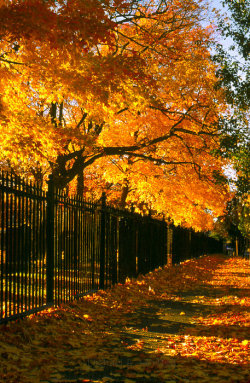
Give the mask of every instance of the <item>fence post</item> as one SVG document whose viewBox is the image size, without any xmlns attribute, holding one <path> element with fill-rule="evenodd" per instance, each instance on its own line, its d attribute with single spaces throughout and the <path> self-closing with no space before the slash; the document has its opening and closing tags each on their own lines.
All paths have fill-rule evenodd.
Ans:
<svg viewBox="0 0 250 383">
<path fill-rule="evenodd" d="M 173 237 L 173 229 L 171 224 L 169 223 L 167 223 L 167 264 L 168 266 L 172 266 L 172 255 Z"/>
<path fill-rule="evenodd" d="M 111 271 L 112 285 L 116 284 L 118 280 L 118 264 L 117 260 L 118 244 L 118 239 L 119 221 L 119 217 L 113 217 L 115 216 L 111 217 L 111 226 L 112 246 L 112 253 L 111 258 L 112 256 L 111 265 Z"/>
<path fill-rule="evenodd" d="M 104 289 L 105 266 L 106 244 L 105 237 L 106 239 L 106 196 L 105 192 L 102 193 L 101 202 L 101 220 L 100 247 L 100 274 L 99 285 L 100 289 Z"/>
<path fill-rule="evenodd" d="M 54 188 L 53 177 L 51 174 L 48 181 L 47 202 L 47 231 L 46 235 L 47 241 L 47 247 L 46 268 L 46 274 L 47 302 L 50 305 L 54 303 Z"/>
<path fill-rule="evenodd" d="M 168 236 L 167 229 L 167 223 L 166 225 L 164 214 L 161 223 L 161 243 L 162 241 L 161 250 L 161 256 L 160 260 L 161 262 L 160 266 L 165 266 L 167 261 L 167 234 Z"/>
</svg>

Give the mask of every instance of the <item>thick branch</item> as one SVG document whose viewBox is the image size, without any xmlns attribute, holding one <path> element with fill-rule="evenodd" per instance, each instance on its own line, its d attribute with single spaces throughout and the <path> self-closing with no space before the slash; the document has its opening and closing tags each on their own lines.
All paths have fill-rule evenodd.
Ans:
<svg viewBox="0 0 250 383">
<path fill-rule="evenodd" d="M 65 181 L 62 181 L 63 185 L 69 183 L 80 171 L 93 164 L 97 160 L 103 157 L 110 156 L 125 156 L 123 155 L 131 156 L 154 162 L 160 165 L 177 165 L 192 164 L 195 170 L 200 174 L 200 166 L 193 161 L 167 161 L 143 154 L 138 152 L 143 149 L 148 148 L 154 145 L 165 141 L 174 136 L 180 138 L 175 132 L 181 132 L 192 135 L 209 134 L 206 132 L 201 131 L 197 133 L 190 130 L 178 127 L 186 117 L 184 114 L 172 127 L 169 133 L 144 142 L 137 145 L 125 146 L 103 147 L 96 147 L 92 155 L 90 156 L 83 156 L 84 148 L 77 151 L 59 156 L 57 162 L 58 164 L 57 169 L 59 172 L 58 176 L 65 177 Z M 66 170 L 66 163 L 71 160 L 75 160 L 71 168 Z"/>
</svg>

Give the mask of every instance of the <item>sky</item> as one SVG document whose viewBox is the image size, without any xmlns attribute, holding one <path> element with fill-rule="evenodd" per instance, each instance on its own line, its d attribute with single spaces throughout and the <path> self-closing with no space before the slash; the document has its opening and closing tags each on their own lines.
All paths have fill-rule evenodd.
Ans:
<svg viewBox="0 0 250 383">
<path fill-rule="evenodd" d="M 208 25 L 212 23 L 216 24 L 218 20 L 218 18 L 215 12 L 213 12 L 213 9 L 215 9 L 221 13 L 221 15 L 224 15 L 225 17 L 230 16 L 230 13 L 227 7 L 222 5 L 222 0 L 204 0 L 209 3 L 210 7 L 210 13 L 204 25 Z M 230 47 L 234 45 L 233 39 L 229 38 L 225 38 L 224 36 L 220 36 L 219 31 L 216 37 L 217 39 L 220 44 L 224 47 L 225 51 L 230 52 L 230 53 L 231 57 L 235 57 L 235 59 L 243 64 L 247 64 L 246 63 L 242 57 L 242 56 L 237 53 L 237 50 L 231 51 L 233 50 L 230 51 Z M 238 0 L 233 0 L 236 1 Z M 244 78 L 244 73 L 243 76 Z"/>
<path fill-rule="evenodd" d="M 217 18 L 215 11 L 214 13 L 213 10 L 214 8 L 220 12 L 222 14 L 228 15 L 228 11 L 227 7 L 223 7 L 222 2 L 222 0 L 208 0 L 208 1 L 210 4 L 211 13 L 208 21 L 206 22 L 214 22 L 216 23 L 218 19 Z M 226 48 L 224 49 L 229 49 L 233 42 L 232 39 L 226 39 L 223 37 L 220 38 L 219 33 L 217 37 L 218 38 L 220 43 Z"/>
<path fill-rule="evenodd" d="M 227 7 L 223 7 L 222 2 L 222 0 L 207 0 L 210 4 L 211 13 L 210 16 L 207 21 L 208 24 L 214 21 L 216 25 L 217 20 L 217 16 L 213 11 L 212 13 L 213 8 L 215 8 L 222 14 L 226 16 L 231 14 L 230 13 Z M 234 51 L 230 51 L 230 46 L 234 45 L 234 41 L 230 38 L 225 39 L 224 37 L 219 35 L 219 32 L 217 36 L 218 41 L 224 48 L 226 52 L 230 52 L 231 57 L 235 57 L 239 62 L 243 64 L 247 64 L 242 57 L 243 56 L 238 55 L 236 50 Z M 225 176 L 234 181 L 236 180 L 236 172 L 230 165 L 226 167 L 225 166 L 224 172 Z M 234 182 L 231 182 L 230 185 L 231 190 L 235 190 Z M 245 78 L 245 74 L 246 73 L 242 72 L 241 73 L 242 78 Z"/>
</svg>

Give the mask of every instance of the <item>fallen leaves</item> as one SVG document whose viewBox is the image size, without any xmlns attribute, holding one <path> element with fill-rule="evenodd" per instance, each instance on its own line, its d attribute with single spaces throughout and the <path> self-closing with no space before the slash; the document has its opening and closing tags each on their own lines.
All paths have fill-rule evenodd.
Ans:
<svg viewBox="0 0 250 383">
<path fill-rule="evenodd" d="M 216 255 L 192 260 L 177 266 L 160 269 L 136 280 L 129 280 L 123 285 L 119 284 L 110 289 L 93 294 L 56 309 L 51 309 L 16 322 L 9 323 L 0 327 L 0 381 L 29 383 L 38 382 L 123 382 L 182 383 L 199 381 L 203 383 L 246 382 L 250 379 L 249 372 L 249 311 L 250 301 L 246 291 L 250 284 L 247 278 L 250 268 L 249 262 L 241 259 L 225 259 Z"/>
</svg>

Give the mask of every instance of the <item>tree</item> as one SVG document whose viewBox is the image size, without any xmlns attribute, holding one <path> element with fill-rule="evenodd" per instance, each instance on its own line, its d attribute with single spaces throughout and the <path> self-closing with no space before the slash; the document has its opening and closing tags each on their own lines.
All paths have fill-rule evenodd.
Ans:
<svg viewBox="0 0 250 383">
<path fill-rule="evenodd" d="M 64 2 L 38 2 L 45 27 L 44 38 L 34 25 L 34 15 L 30 13 L 31 1 L 8 3 L 0 11 L 7 14 L 9 22 L 1 28 L 9 36 L 2 40 L 2 82 L 3 86 L 1 124 L 3 135 L 1 150 L 3 159 L 8 158 L 12 166 L 35 167 L 36 162 L 49 164 L 56 185 L 62 189 L 78 176 L 78 191 L 83 190 L 82 180 L 94 169 L 96 173 L 106 164 L 109 169 L 128 167 L 129 181 L 136 193 L 152 203 L 159 212 L 173 184 L 179 191 L 169 195 L 170 200 L 165 213 L 174 215 L 174 206 L 181 206 L 178 220 L 194 221 L 195 211 L 212 219 L 212 210 L 218 214 L 228 196 L 227 185 L 217 184 L 217 179 L 222 167 L 222 161 L 211 152 L 219 147 L 217 123 L 221 113 L 225 110 L 223 92 L 219 89 L 215 90 L 215 68 L 208 49 L 211 31 L 200 26 L 201 8 L 196 1 L 156 1 L 104 2 L 94 1 L 88 3 L 80 1 Z M 90 24 L 99 21 L 93 37 L 86 21 L 90 19 Z M 117 185 L 117 177 L 113 171 L 111 184 Z M 21 18 L 23 6 L 27 7 L 27 17 Z M 155 201 L 155 193 L 162 193 L 162 198 Z M 12 32 L 14 23 L 18 24 L 17 33 Z M 211 200 L 205 202 L 205 189 Z M 185 214 L 187 203 L 190 208 L 189 214 Z M 196 189 L 189 190 L 192 183 Z M 106 181 L 111 176 L 105 173 Z M 162 192 L 160 186 L 163 181 L 164 185 Z"/>
<path fill-rule="evenodd" d="M 214 218 L 223 214 L 225 200 L 229 198 L 229 194 L 226 188 L 212 182 L 205 181 L 204 178 L 199 178 L 196 172 L 183 166 L 172 166 L 172 168 L 164 166 L 156 166 L 151 162 L 146 162 L 138 158 L 128 157 L 127 161 L 117 158 L 111 160 L 107 158 L 99 162 L 85 171 L 85 195 L 90 198 L 94 194 L 98 200 L 104 190 L 107 194 L 107 200 L 114 205 L 121 208 L 132 206 L 138 212 L 157 216 L 161 219 L 170 217 L 175 224 L 187 227 L 192 227 L 197 230 L 210 230 L 213 226 Z"/>
<path fill-rule="evenodd" d="M 231 51 L 226 52 L 221 44 L 217 44 L 217 52 L 214 58 L 216 62 L 220 63 L 220 68 L 217 73 L 219 79 L 217 86 L 222 86 L 226 91 L 227 102 L 230 105 L 229 114 L 223 118 L 220 125 L 222 136 L 220 155 L 230 160 L 237 176 L 235 180 L 231 182 L 235 184 L 236 190 L 236 194 L 227 212 L 227 217 L 224 218 L 228 227 L 235 227 L 235 231 L 240 231 L 243 236 L 247 237 L 249 234 L 249 179 L 250 157 L 249 132 L 249 62 L 247 61 L 249 53 L 250 36 L 249 32 L 250 22 L 250 7 L 248 2 L 244 1 L 232 1 L 226 0 L 221 3 L 228 8 L 229 16 L 227 20 L 221 18 L 218 27 L 219 31 L 223 38 L 230 38 L 232 41 Z M 229 220 L 232 226 L 228 225 Z"/>
<path fill-rule="evenodd" d="M 225 89 L 228 103 L 231 107 L 229 115 L 222 121 L 221 128 L 224 138 L 222 141 L 222 151 L 227 156 L 233 159 L 236 169 L 239 173 L 239 181 L 237 184 L 239 193 L 249 192 L 247 189 L 248 182 L 244 182 L 243 175 L 245 175 L 245 181 L 248 179 L 249 163 L 247 159 L 249 159 L 249 68 L 248 60 L 250 40 L 250 7 L 248 2 L 244 1 L 235 1 L 223 0 L 222 4 L 228 7 L 229 13 L 228 19 L 221 18 L 218 27 L 219 31 L 223 38 L 229 38 L 233 41 L 230 49 L 226 51 L 221 44 L 217 44 L 217 53 L 214 57 L 215 61 L 219 62 L 220 68 L 217 73 L 219 80 L 216 86 L 221 86 Z"/>
</svg>

